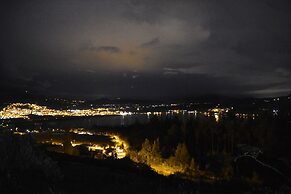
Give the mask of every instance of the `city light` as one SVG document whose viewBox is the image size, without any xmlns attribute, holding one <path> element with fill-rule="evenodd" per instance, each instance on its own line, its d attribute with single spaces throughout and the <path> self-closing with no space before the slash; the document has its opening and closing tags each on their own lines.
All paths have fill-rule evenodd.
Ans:
<svg viewBox="0 0 291 194">
<path fill-rule="evenodd" d="M 108 145 L 110 144 L 105 145 L 103 142 L 102 145 L 97 143 L 93 143 L 81 140 L 77 140 L 73 138 L 70 139 L 69 145 L 74 149 L 78 149 L 77 146 L 83 145 L 87 148 L 89 152 L 100 152 L 106 157 L 113 157 L 117 159 L 121 159 L 125 157 L 126 157 L 128 150 L 129 147 L 125 140 L 124 140 L 116 134 L 105 132 L 96 132 L 87 130 L 83 128 L 71 128 L 73 129 L 66 130 L 66 131 L 62 129 L 52 129 L 51 132 L 54 133 L 72 133 L 80 135 L 99 136 L 103 136 L 108 137 L 113 144 Z M 38 141 L 39 143 L 44 144 L 58 146 L 64 147 L 61 149 L 66 149 L 64 148 L 65 142 L 67 140 L 61 140 L 53 138 L 49 138 L 47 139 Z M 16 128 L 17 129 L 13 130 L 13 134 L 18 135 L 24 135 L 38 133 L 42 133 L 36 130 L 31 130 L 20 131 Z"/>
<path fill-rule="evenodd" d="M 13 119 L 17 118 L 28 119 L 31 115 L 40 116 L 45 116 L 66 117 L 74 117 L 95 116 L 116 115 L 130 115 L 133 113 L 129 112 L 122 111 L 116 110 L 110 110 L 109 108 L 105 108 L 83 109 L 76 109 L 58 110 L 49 108 L 45 106 L 35 105 L 37 104 L 23 103 L 13 103 L 4 108 L 3 109 L 0 113 L 0 119 Z"/>
</svg>

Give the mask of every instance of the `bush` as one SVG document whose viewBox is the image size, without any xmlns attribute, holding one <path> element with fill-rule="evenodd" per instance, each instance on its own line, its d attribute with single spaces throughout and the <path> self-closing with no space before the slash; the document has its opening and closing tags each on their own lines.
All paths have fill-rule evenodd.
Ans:
<svg viewBox="0 0 291 194">
<path fill-rule="evenodd" d="M 15 136 L 8 134 L 0 135 L 0 187 L 5 188 L 12 188 L 16 192 L 17 190 L 30 189 L 31 184 L 34 183 L 33 186 L 37 187 L 41 185 L 52 185 L 57 182 L 61 180 L 63 176 L 56 162 L 55 162 L 34 146 L 35 145 L 32 140 L 29 136 Z"/>
</svg>

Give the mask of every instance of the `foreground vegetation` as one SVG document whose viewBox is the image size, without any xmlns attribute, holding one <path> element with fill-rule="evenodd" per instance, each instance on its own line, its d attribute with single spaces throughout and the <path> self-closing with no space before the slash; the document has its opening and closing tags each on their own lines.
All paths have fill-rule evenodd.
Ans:
<svg viewBox="0 0 291 194">
<path fill-rule="evenodd" d="M 130 145 L 131 150 L 129 156 L 133 161 L 143 163 L 148 165 L 161 174 L 167 175 L 179 173 L 181 176 L 191 180 L 206 179 L 210 181 L 238 179 L 256 184 L 267 184 L 271 183 L 273 185 L 285 183 L 290 184 L 291 167 L 290 169 L 291 159 L 290 152 L 286 150 L 291 144 L 288 138 L 289 130 L 291 127 L 288 118 L 282 117 L 275 117 L 271 115 L 265 115 L 255 119 L 252 118 L 244 119 L 233 117 L 226 117 L 217 122 L 212 117 L 201 117 L 187 120 L 183 120 L 176 118 L 167 119 L 154 118 L 149 124 L 137 124 L 119 129 L 127 139 Z"/>
<path fill-rule="evenodd" d="M 0 193 L 271 193 L 291 193 L 290 184 L 291 167 L 290 169 L 291 153 L 287 150 L 291 145 L 289 139 L 288 132 L 291 128 L 289 118 L 269 115 L 264 115 L 256 119 L 241 119 L 230 115 L 217 122 L 214 118 L 203 116 L 191 119 L 169 118 L 154 118 L 147 124 L 136 123 L 130 126 L 111 129 L 118 131 L 126 139 L 130 146 L 128 157 L 121 160 L 97 160 L 48 152 L 40 145 L 36 144 L 30 135 L 22 136 L 15 136 L 10 133 L 1 131 L 0 136 Z M 94 130 L 102 130 L 97 126 Z"/>
</svg>

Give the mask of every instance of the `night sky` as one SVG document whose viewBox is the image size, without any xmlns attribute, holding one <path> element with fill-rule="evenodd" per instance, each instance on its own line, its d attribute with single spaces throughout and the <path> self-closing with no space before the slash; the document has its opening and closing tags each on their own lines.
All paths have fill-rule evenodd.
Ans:
<svg viewBox="0 0 291 194">
<path fill-rule="evenodd" d="M 245 96 L 264 97 L 291 94 L 291 0 L 218 0 L 194 0 L 190 1 L 176 0 L 72 0 L 24 0 L 20 1 L 10 0 L 2 0 L 0 4 L 0 74 L 1 78 L 0 89 L 0 95 L 8 97 L 15 96 L 20 96 L 26 93 L 35 95 L 93 98 L 112 97 L 149 99 L 178 98 L 212 94 L 217 94 L 231 96 Z"/>
</svg>

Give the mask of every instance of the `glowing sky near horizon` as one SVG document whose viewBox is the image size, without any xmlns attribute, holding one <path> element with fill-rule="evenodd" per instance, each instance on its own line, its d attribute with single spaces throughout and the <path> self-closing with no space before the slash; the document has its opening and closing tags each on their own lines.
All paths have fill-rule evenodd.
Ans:
<svg viewBox="0 0 291 194">
<path fill-rule="evenodd" d="M 275 2 L 270 0 L 248 1 L 239 0 L 235 1 L 225 0 L 219 2 L 196 0 L 191 1 L 183 0 L 158 1 L 126 0 L 86 1 L 76 0 L 68 1 L 62 0 L 40 1 L 35 0 L 27 1 L 7 1 L 1 1 L 1 46 L 0 61 L 1 81 L 0 88 L 4 96 L 12 96 L 21 94 L 25 91 L 42 95 L 79 96 L 94 98 L 103 96 L 108 97 L 156 98 L 169 97 L 181 97 L 210 94 L 264 96 L 286 95 L 291 92 L 291 27 L 290 1 L 286 0 Z"/>
</svg>

